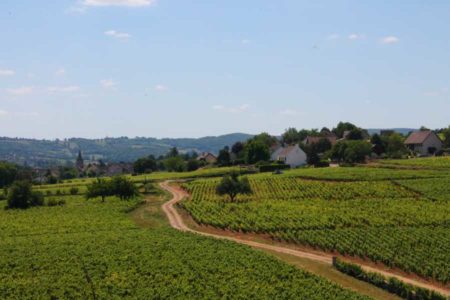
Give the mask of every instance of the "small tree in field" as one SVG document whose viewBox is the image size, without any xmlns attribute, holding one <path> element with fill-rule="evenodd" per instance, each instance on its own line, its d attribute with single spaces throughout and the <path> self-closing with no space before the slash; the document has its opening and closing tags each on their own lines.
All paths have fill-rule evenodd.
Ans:
<svg viewBox="0 0 450 300">
<path fill-rule="evenodd" d="M 41 206 L 44 202 L 42 193 L 38 192 L 32 191 L 32 186 L 30 182 L 26 181 L 16 181 L 11 187 L 8 192 L 7 203 L 7 208 L 18 208 L 25 209 L 34 206 Z"/>
<path fill-rule="evenodd" d="M 216 193 L 219 195 L 228 195 L 233 203 L 236 198 L 238 194 L 251 194 L 252 192 L 248 179 L 245 177 L 240 179 L 238 173 L 232 173 L 232 174 L 224 176 L 219 184 L 216 188 Z"/>
<path fill-rule="evenodd" d="M 110 184 L 112 189 L 113 194 L 117 196 L 122 200 L 128 200 L 137 196 L 139 193 L 137 188 L 131 180 L 123 176 L 117 176 L 112 179 L 112 180 Z"/>
<path fill-rule="evenodd" d="M 90 199 L 94 198 L 101 197 L 102 201 L 103 202 L 104 202 L 106 197 L 112 195 L 113 191 L 110 183 L 107 181 L 101 179 L 97 179 L 97 181 L 96 181 L 91 184 L 87 186 L 87 190 L 86 195 L 85 194 L 86 199 Z"/>
</svg>

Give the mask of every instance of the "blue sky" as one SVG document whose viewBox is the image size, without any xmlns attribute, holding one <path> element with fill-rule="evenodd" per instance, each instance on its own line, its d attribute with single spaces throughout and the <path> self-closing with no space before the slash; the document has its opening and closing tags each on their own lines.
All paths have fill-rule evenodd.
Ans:
<svg viewBox="0 0 450 300">
<path fill-rule="evenodd" d="M 445 0 L 427 1 L 349 1 L 251 0 L 241 1 L 195 0 L 67 0 L 63 1 L 1 0 L 0 8 L 0 136 L 48 138 L 121 136 L 194 137 L 236 132 L 281 134 L 287 127 L 308 128 L 331 127 L 341 120 L 353 122 L 363 127 L 379 128 L 428 126 L 433 128 L 448 126 L 450 122 L 450 2 Z"/>
</svg>

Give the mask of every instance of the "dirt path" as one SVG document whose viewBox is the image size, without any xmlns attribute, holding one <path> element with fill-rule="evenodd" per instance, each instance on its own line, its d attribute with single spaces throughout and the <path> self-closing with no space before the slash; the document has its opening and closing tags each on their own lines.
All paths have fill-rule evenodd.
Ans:
<svg viewBox="0 0 450 300">
<path fill-rule="evenodd" d="M 327 254 L 320 254 L 286 248 L 284 247 L 266 244 L 239 238 L 208 233 L 194 230 L 186 226 L 182 218 L 174 207 L 174 205 L 189 195 L 183 190 L 181 188 L 170 185 L 170 181 L 165 181 L 160 184 L 161 188 L 169 192 L 173 195 L 172 199 L 162 205 L 162 209 L 167 216 L 171 227 L 172 227 L 181 231 L 194 233 L 205 236 L 228 240 L 243 244 L 260 249 L 265 249 L 281 253 L 288 254 L 298 257 L 326 263 L 332 265 L 332 256 Z M 362 265 L 360 265 L 364 270 L 381 274 L 387 277 L 394 277 L 406 283 L 436 291 L 444 295 L 450 296 L 450 290 L 439 287 L 427 283 L 403 276 L 386 271 L 377 269 L 373 267 Z"/>
</svg>

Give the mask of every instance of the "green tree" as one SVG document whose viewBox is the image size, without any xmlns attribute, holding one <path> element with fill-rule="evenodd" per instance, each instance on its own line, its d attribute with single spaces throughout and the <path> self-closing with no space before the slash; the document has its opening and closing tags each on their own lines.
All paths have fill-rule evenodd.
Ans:
<svg viewBox="0 0 450 300">
<path fill-rule="evenodd" d="M 388 137 L 387 142 L 386 151 L 388 156 L 392 158 L 401 158 L 401 156 L 407 153 L 408 153 L 408 151 L 405 146 L 404 143 L 404 137 L 398 133 L 393 133 Z"/>
<path fill-rule="evenodd" d="M 14 181 L 18 175 L 18 170 L 17 166 L 11 163 L 5 162 L 0 162 L 0 188 L 7 186 L 14 182 Z"/>
<path fill-rule="evenodd" d="M 353 163 L 361 163 L 365 161 L 366 157 L 370 155 L 372 149 L 371 148 L 371 144 L 367 142 L 363 141 L 348 141 L 347 143 L 347 147 L 344 152 L 344 159 L 346 162 Z"/>
<path fill-rule="evenodd" d="M 174 156 L 176 157 L 170 157 L 166 159 L 163 161 L 165 170 L 169 171 L 170 172 L 182 172 L 186 170 L 186 164 L 184 160 L 180 157 L 178 156 Z"/>
<path fill-rule="evenodd" d="M 102 201 L 103 202 L 104 202 L 106 197 L 114 195 L 113 194 L 113 190 L 109 181 L 98 178 L 97 181 L 95 181 L 89 185 L 87 187 L 87 191 L 85 195 L 86 199 L 91 199 L 99 197 L 101 197 Z"/>
<path fill-rule="evenodd" d="M 337 126 L 336 127 L 332 129 L 332 131 L 338 138 L 342 138 L 345 131 L 354 130 L 352 129 L 357 129 L 357 126 L 351 123 L 347 122 L 339 122 Z"/>
<path fill-rule="evenodd" d="M 216 188 L 216 193 L 219 195 L 228 195 L 231 202 L 235 201 L 238 194 L 251 194 L 252 190 L 248 178 L 244 177 L 245 178 L 239 178 L 239 173 L 234 172 L 229 175 L 224 176 L 219 184 Z"/>
<path fill-rule="evenodd" d="M 245 157 L 248 164 L 253 164 L 262 161 L 267 161 L 270 159 L 270 155 L 269 146 L 260 141 L 251 141 L 246 144 L 245 149 L 245 153 L 246 153 Z"/>
<path fill-rule="evenodd" d="M 260 134 L 255 136 L 249 140 L 248 139 L 248 143 L 251 142 L 258 142 L 263 144 L 269 148 L 273 145 L 279 142 L 278 141 L 275 137 L 274 137 L 270 135 L 267 133 L 264 132 Z"/>
<path fill-rule="evenodd" d="M 350 131 L 347 136 L 347 139 L 350 140 L 362 140 L 364 139 L 363 132 L 360 128 L 355 128 L 351 130 Z"/>
<path fill-rule="evenodd" d="M 179 154 L 179 152 L 177 148 L 175 147 L 173 147 L 168 153 L 166 157 L 169 158 L 177 157 Z"/>
<path fill-rule="evenodd" d="M 375 154 L 380 155 L 386 151 L 386 145 L 382 138 L 381 138 L 379 134 L 374 134 L 371 138 L 372 150 Z"/>
<path fill-rule="evenodd" d="M 157 169 L 157 164 L 156 160 L 153 155 L 149 155 L 151 156 L 140 158 L 133 163 L 133 169 L 135 173 L 140 174 L 156 171 Z"/>
<path fill-rule="evenodd" d="M 198 169 L 201 165 L 199 161 L 197 159 L 191 158 L 193 159 L 188 160 L 186 164 L 186 167 L 187 171 L 194 171 Z"/>
<path fill-rule="evenodd" d="M 7 201 L 7 208 L 18 208 L 25 209 L 34 206 L 41 206 L 44 202 L 42 193 L 38 192 L 32 191 L 32 184 L 28 181 L 17 181 L 13 183 L 8 192 Z"/>
<path fill-rule="evenodd" d="M 443 129 L 442 133 L 443 137 L 443 142 L 444 148 L 450 148 L 450 126 L 447 128 Z"/>
<path fill-rule="evenodd" d="M 299 132 L 294 128 L 288 128 L 282 135 L 282 142 L 286 144 L 291 144 L 298 143 L 299 141 Z"/>
<path fill-rule="evenodd" d="M 242 152 L 244 149 L 244 145 L 243 143 L 238 141 L 234 144 L 233 145 L 231 149 L 231 152 L 235 154 L 237 156 L 239 156 Z"/>
<path fill-rule="evenodd" d="M 112 190 L 112 194 L 118 197 L 122 200 L 128 200 L 137 196 L 139 193 L 137 188 L 131 180 L 124 176 L 114 176 L 111 181 L 110 184 L 109 184 Z"/>
<path fill-rule="evenodd" d="M 352 163 L 363 162 L 365 161 L 366 156 L 370 155 L 372 149 L 371 144 L 365 141 L 353 141 L 341 141 L 335 144 L 331 150 L 331 157 L 339 161 L 343 161 L 348 163 Z"/>
<path fill-rule="evenodd" d="M 217 159 L 217 164 L 220 166 L 229 166 L 231 163 L 231 158 L 228 145 L 227 147 L 226 145 L 221 151 L 220 149 Z"/>
</svg>

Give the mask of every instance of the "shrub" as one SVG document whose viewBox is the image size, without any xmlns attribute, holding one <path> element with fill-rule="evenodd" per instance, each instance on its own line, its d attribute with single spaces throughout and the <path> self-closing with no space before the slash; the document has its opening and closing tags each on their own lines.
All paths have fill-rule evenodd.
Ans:
<svg viewBox="0 0 450 300">
<path fill-rule="evenodd" d="M 51 190 L 47 190 L 46 193 L 47 196 L 50 196 L 52 194 Z"/>
<path fill-rule="evenodd" d="M 32 187 L 30 182 L 26 181 L 16 181 L 11 187 L 8 193 L 7 204 L 7 208 L 20 208 L 24 209 L 33 206 L 41 206 L 44 202 L 44 198 L 42 193 L 32 191 Z"/>
<path fill-rule="evenodd" d="M 78 194 L 79 190 L 77 187 L 72 187 L 70 190 L 70 194 L 73 195 L 74 195 Z"/>
<path fill-rule="evenodd" d="M 284 164 L 264 164 L 259 166 L 259 171 L 262 172 L 272 172 L 278 170 L 282 170 L 291 168 L 289 167 L 291 166 Z"/>
<path fill-rule="evenodd" d="M 46 205 L 50 207 L 55 206 L 59 205 L 58 204 L 57 200 L 55 199 L 51 199 L 47 200 L 47 201 Z"/>
<path fill-rule="evenodd" d="M 53 199 L 49 199 L 46 204 L 48 207 L 61 206 L 65 205 L 66 203 L 64 199 L 58 199 L 60 200 Z"/>
<path fill-rule="evenodd" d="M 143 187 L 144 189 L 144 193 L 149 194 L 157 194 L 158 192 L 158 190 L 153 183 L 146 183 L 146 185 L 145 183 Z"/>
<path fill-rule="evenodd" d="M 407 284 L 393 277 L 387 279 L 383 276 L 377 273 L 367 272 L 363 270 L 360 266 L 350 263 L 343 262 L 337 258 L 333 258 L 333 266 L 341 272 L 361 280 L 372 284 L 399 296 L 405 299 L 418 300 L 446 300 L 445 296 L 439 294 L 433 291 Z"/>
<path fill-rule="evenodd" d="M 57 189 L 59 190 L 56 190 L 56 195 L 61 195 L 62 194 L 61 190 Z"/>
</svg>

